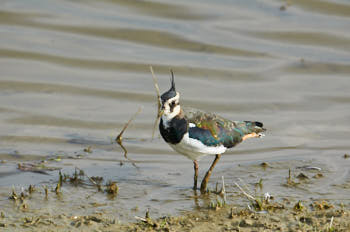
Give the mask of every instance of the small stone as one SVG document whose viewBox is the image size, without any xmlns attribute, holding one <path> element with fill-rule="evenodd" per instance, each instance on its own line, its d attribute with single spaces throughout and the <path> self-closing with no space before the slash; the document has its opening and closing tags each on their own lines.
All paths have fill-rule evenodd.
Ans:
<svg viewBox="0 0 350 232">
<path fill-rule="evenodd" d="M 78 221 L 73 225 L 77 228 L 79 228 L 82 224 L 82 222 L 80 221 Z"/>
<path fill-rule="evenodd" d="M 310 217 L 306 217 L 302 216 L 301 218 L 300 216 L 300 222 L 301 222 L 305 223 L 309 225 L 313 225 L 313 219 Z"/>
<path fill-rule="evenodd" d="M 253 221 L 249 219 L 244 219 L 240 222 L 239 226 L 244 227 L 249 227 L 253 225 Z"/>
<path fill-rule="evenodd" d="M 321 201 L 323 202 L 314 202 L 313 205 L 314 208 L 320 210 L 326 210 L 334 207 L 332 206 L 334 205 L 332 205 L 325 201 Z"/>
<path fill-rule="evenodd" d="M 277 216 L 273 216 L 270 218 L 272 222 L 280 222 L 280 218 L 276 217 Z"/>
<path fill-rule="evenodd" d="M 303 173 L 301 173 L 296 177 L 300 180 L 310 179 L 309 178 L 309 177 Z"/>
<path fill-rule="evenodd" d="M 318 179 L 323 177 L 323 174 L 322 173 L 318 173 L 314 175 L 313 178 Z"/>
<path fill-rule="evenodd" d="M 92 149 L 90 145 L 89 147 L 85 148 L 84 149 L 83 151 L 87 153 L 92 153 Z"/>
<path fill-rule="evenodd" d="M 262 162 L 260 165 L 261 167 L 266 168 L 270 166 L 267 162 Z"/>
</svg>

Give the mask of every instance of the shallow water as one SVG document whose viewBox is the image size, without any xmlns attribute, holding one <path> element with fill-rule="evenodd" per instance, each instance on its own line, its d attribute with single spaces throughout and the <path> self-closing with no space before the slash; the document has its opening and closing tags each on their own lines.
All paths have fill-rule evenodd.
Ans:
<svg viewBox="0 0 350 232">
<path fill-rule="evenodd" d="M 101 176 L 106 180 L 113 180 L 119 183 L 120 190 L 117 199 L 110 200 L 91 186 L 82 187 L 63 186 L 63 199 L 52 197 L 43 204 L 39 193 L 32 201 L 27 215 L 63 212 L 69 215 L 82 215 L 97 211 L 104 211 L 123 221 L 133 220 L 134 215 L 143 215 L 148 207 L 154 216 L 179 213 L 206 205 L 208 199 L 194 197 L 192 189 L 193 165 L 191 161 L 175 153 L 158 137 L 151 139 L 156 110 L 156 97 L 149 65 L 153 66 L 162 92 L 169 88 L 169 69 L 174 69 L 177 89 L 181 94 L 181 104 L 215 112 L 233 120 L 261 120 L 268 130 L 266 137 L 247 141 L 226 153 L 215 169 L 210 184 L 211 189 L 224 175 L 228 189 L 230 202 L 239 202 L 238 192 L 233 183 L 239 180 L 251 187 L 262 178 L 264 185 L 263 192 L 269 192 L 279 199 L 320 198 L 349 202 L 350 180 L 349 161 L 342 156 L 350 151 L 349 137 L 350 99 L 349 85 L 350 63 L 350 4 L 346 1 L 292 1 L 290 6 L 284 1 L 191 1 L 111 1 L 5 0 L 0 5 L 0 161 L 0 207 L 10 218 L 22 215 L 8 199 L 12 186 L 18 191 L 29 184 L 55 186 L 59 172 L 53 171 L 47 175 L 17 170 L 17 164 L 60 157 L 61 161 L 49 161 L 48 166 L 61 167 L 63 173 L 72 173 L 75 166 L 81 168 L 90 176 Z M 120 146 L 111 143 L 128 120 L 141 105 L 142 110 L 124 134 L 124 144 L 128 150 L 128 155 L 139 168 L 124 158 Z M 311 178 L 296 188 L 284 187 L 289 168 L 293 174 L 305 173 Z M 312 178 L 316 172 L 296 168 L 305 165 L 320 167 L 324 177 L 318 179 Z M 212 159 L 206 156 L 200 163 L 200 175 L 203 176 Z M 103 206 L 84 207 L 88 199 Z M 267 161 L 271 167 L 264 169 L 258 165 Z M 87 146 L 92 146 L 93 153 L 82 152 Z"/>
</svg>

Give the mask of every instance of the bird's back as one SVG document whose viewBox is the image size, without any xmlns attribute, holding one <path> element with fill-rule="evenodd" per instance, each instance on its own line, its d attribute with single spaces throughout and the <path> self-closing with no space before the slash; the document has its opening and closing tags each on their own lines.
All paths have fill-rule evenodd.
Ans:
<svg viewBox="0 0 350 232">
<path fill-rule="evenodd" d="M 215 114 L 202 111 L 197 109 L 189 108 L 183 108 L 184 116 L 187 121 L 189 125 L 188 129 L 189 137 L 195 139 L 200 140 L 204 145 L 209 146 L 216 146 L 223 145 L 227 148 L 230 148 L 241 142 L 245 136 L 252 134 L 261 135 L 265 130 L 262 123 L 258 122 L 246 121 L 232 121 Z"/>
</svg>

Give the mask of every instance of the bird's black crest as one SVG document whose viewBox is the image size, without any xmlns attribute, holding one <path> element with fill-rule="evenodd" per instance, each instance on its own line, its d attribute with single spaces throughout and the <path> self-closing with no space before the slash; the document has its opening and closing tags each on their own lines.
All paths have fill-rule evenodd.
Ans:
<svg viewBox="0 0 350 232">
<path fill-rule="evenodd" d="M 171 74 L 171 88 L 166 92 L 161 95 L 161 98 L 163 102 L 167 101 L 167 100 L 176 96 L 175 84 L 174 79 L 174 75 L 172 70 L 170 70 Z"/>
</svg>

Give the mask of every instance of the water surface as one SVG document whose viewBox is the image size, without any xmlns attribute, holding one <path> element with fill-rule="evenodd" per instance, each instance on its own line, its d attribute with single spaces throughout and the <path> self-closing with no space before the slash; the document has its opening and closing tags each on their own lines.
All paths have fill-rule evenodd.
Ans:
<svg viewBox="0 0 350 232">
<path fill-rule="evenodd" d="M 33 183 L 40 189 L 42 185 L 55 186 L 59 172 L 53 171 L 47 175 L 17 170 L 17 164 L 61 157 L 60 161 L 48 161 L 48 165 L 62 168 L 62 173 L 72 173 L 75 167 L 81 168 L 90 176 L 101 176 L 106 180 L 118 181 L 120 189 L 118 198 L 111 200 L 91 186 L 80 187 L 64 186 L 62 199 L 52 197 L 43 205 L 39 196 L 33 199 L 27 215 L 48 213 L 55 214 L 57 209 L 69 215 L 82 215 L 97 211 L 107 212 L 122 221 L 133 220 L 134 215 L 143 215 L 148 207 L 155 217 L 206 206 L 208 200 L 201 198 L 196 202 L 192 189 L 193 165 L 191 161 L 175 153 L 158 137 L 151 139 L 156 109 L 156 97 L 149 66 L 153 65 L 162 92 L 169 88 L 169 69 L 174 69 L 177 89 L 181 94 L 181 104 L 215 112 L 233 120 L 261 120 L 268 130 L 265 138 L 247 141 L 226 153 L 216 167 L 210 185 L 211 189 L 224 175 L 228 191 L 228 201 L 242 203 L 242 198 L 233 183 L 240 179 L 251 188 L 262 178 L 264 183 L 263 192 L 269 192 L 279 199 L 321 198 L 349 202 L 350 175 L 349 170 L 350 159 L 344 159 L 343 155 L 350 152 L 349 136 L 350 100 L 349 84 L 350 64 L 350 4 L 346 1 L 294 1 L 288 6 L 285 1 L 180 1 L 115 1 L 2 0 L 0 14 L 0 159 L 0 205 L 11 219 L 22 214 L 7 199 L 13 185 L 17 191 Z M 127 130 L 124 136 L 129 158 L 135 161 L 137 168 L 124 158 L 122 149 L 115 143 L 111 143 L 128 120 L 141 105 L 142 112 Z M 294 175 L 304 172 L 310 179 L 295 189 L 284 186 L 289 168 Z M 207 157 L 200 161 L 200 175 L 203 176 L 213 157 Z M 297 169 L 306 165 L 320 167 L 323 178 L 312 178 L 318 171 Z M 87 202 L 98 203 L 103 206 L 82 207 Z M 261 162 L 268 162 L 271 166 L 265 169 L 260 166 Z M 82 150 L 90 146 L 93 152 L 88 154 Z"/>
</svg>

